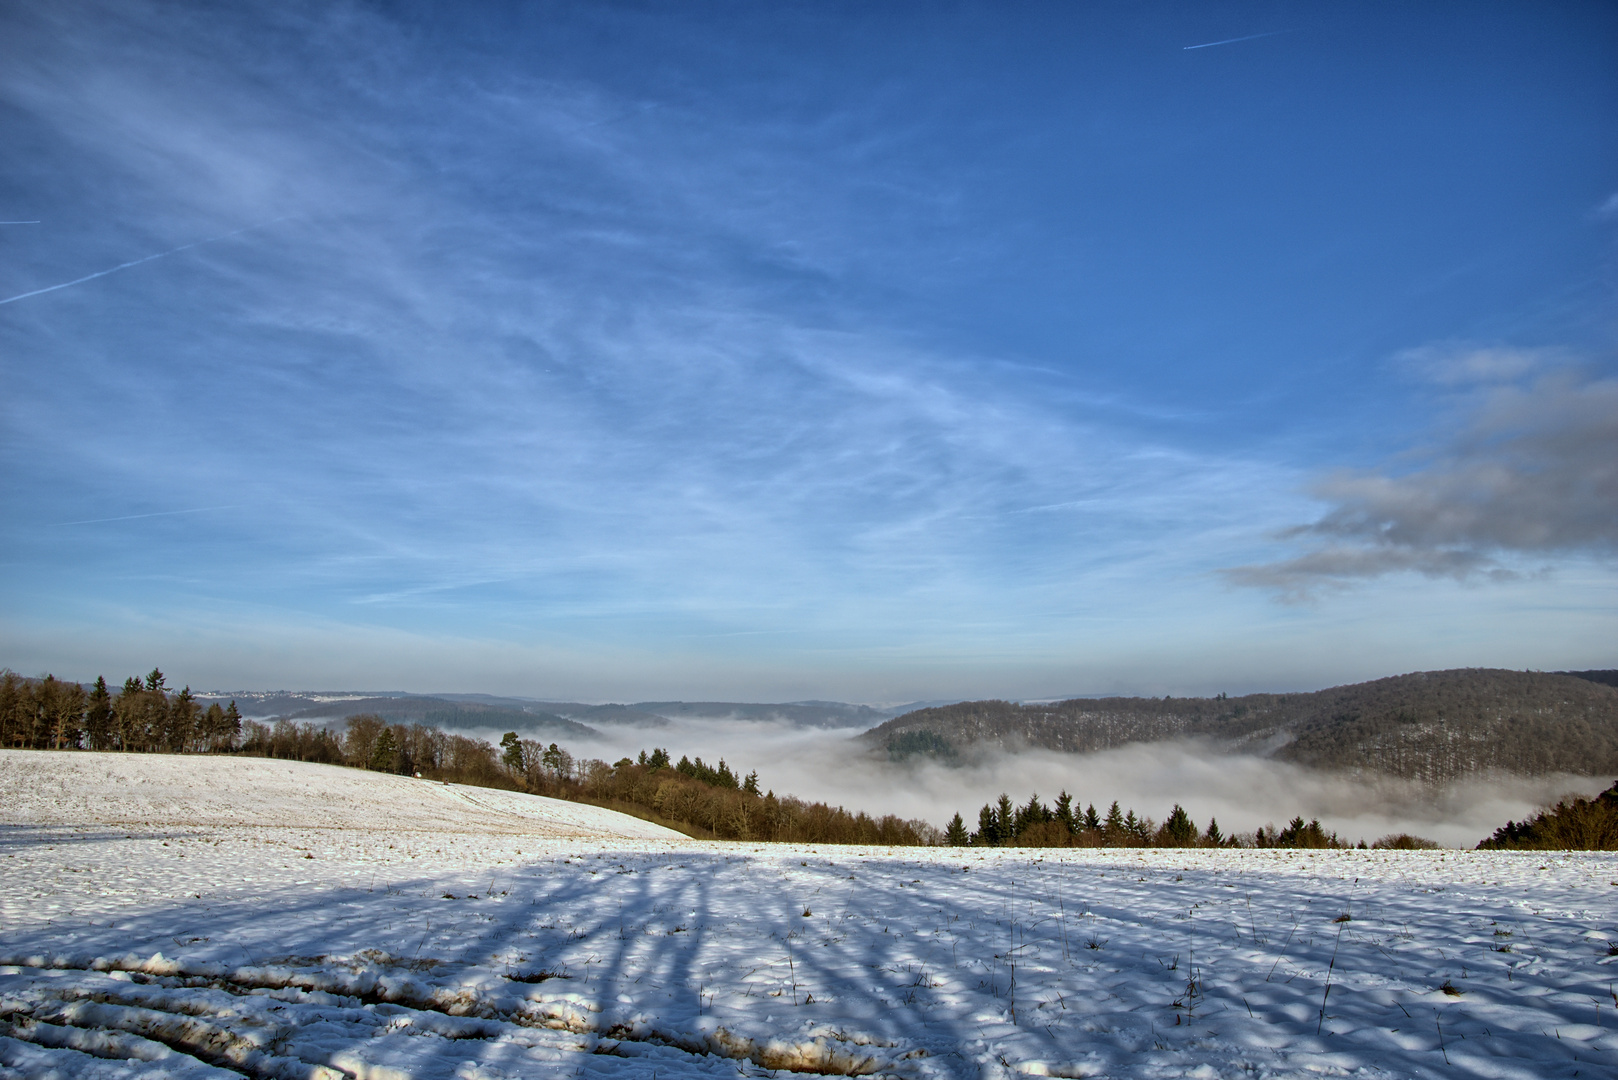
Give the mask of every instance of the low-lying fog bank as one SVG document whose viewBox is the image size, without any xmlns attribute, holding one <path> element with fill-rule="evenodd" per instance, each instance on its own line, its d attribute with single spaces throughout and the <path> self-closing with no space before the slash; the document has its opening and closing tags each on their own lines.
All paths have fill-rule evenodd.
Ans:
<svg viewBox="0 0 1618 1080">
<path fill-rule="evenodd" d="M 971 764 L 946 766 L 917 758 L 896 766 L 854 740 L 862 729 L 815 729 L 716 718 L 676 721 L 664 728 L 603 727 L 603 739 L 564 744 L 575 757 L 614 761 L 657 746 L 667 748 L 676 761 L 684 754 L 715 764 L 722 758 L 740 775 L 756 769 L 763 788 L 879 814 L 891 813 L 943 826 L 956 811 L 974 828 L 978 809 L 1004 792 L 1021 804 L 1036 792 L 1047 805 L 1064 789 L 1081 805 L 1093 803 L 1102 814 L 1112 800 L 1160 822 L 1178 801 L 1202 828 L 1213 816 L 1227 835 L 1295 817 L 1316 818 L 1349 842 L 1370 841 L 1391 833 L 1410 832 L 1449 846 L 1471 847 L 1508 820 L 1518 820 L 1566 793 L 1595 794 L 1615 779 L 1561 774 L 1535 778 L 1496 776 L 1438 788 L 1394 778 L 1329 774 L 1250 755 L 1228 755 L 1194 741 L 1130 746 L 1086 756 L 1037 751 L 995 755 Z M 498 743 L 501 732 L 469 732 Z"/>
</svg>

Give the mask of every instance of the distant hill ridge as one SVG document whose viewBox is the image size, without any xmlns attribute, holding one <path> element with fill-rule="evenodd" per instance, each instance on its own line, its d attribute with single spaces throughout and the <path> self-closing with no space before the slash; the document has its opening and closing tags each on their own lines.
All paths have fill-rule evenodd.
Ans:
<svg viewBox="0 0 1618 1080">
<path fill-rule="evenodd" d="M 1373 772 L 1440 784 L 1491 770 L 1530 775 L 1564 772 L 1587 775 L 1618 774 L 1618 688 L 1607 679 L 1618 672 L 1539 673 L 1494 669 L 1457 669 L 1415 673 L 1307 693 L 1255 694 L 1231 698 L 1085 698 L 1042 704 L 981 701 L 915 710 L 870 729 L 861 738 L 897 760 L 918 752 L 946 759 L 991 750 L 1045 749 L 1079 753 L 1179 738 L 1208 738 L 1229 751 L 1256 753 L 1317 768 Z"/>
<path fill-rule="evenodd" d="M 600 732 L 590 725 L 624 725 L 642 728 L 665 728 L 678 719 L 724 719 L 760 723 L 782 723 L 798 727 L 864 728 L 895 715 L 909 706 L 898 709 L 825 701 L 779 703 L 659 701 L 626 705 L 531 700 L 480 694 L 441 694 L 313 692 L 248 692 L 224 693 L 210 692 L 198 695 L 202 702 L 236 700 L 249 717 L 273 720 L 333 720 L 361 713 L 373 713 L 391 722 L 423 722 L 446 728 L 483 728 L 506 727 L 549 732 L 554 737 L 600 737 Z"/>
</svg>

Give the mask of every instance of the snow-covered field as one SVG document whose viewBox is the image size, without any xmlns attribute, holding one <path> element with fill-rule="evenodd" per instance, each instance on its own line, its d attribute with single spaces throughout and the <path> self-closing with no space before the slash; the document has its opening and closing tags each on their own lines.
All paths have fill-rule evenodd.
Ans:
<svg viewBox="0 0 1618 1080">
<path fill-rule="evenodd" d="M 897 1075 L 1579 1077 L 1618 1075 L 1618 885 L 1615 856 L 1450 852 L 1045 852 L 706 844 L 673 837 L 637 820 L 547 800 L 278 761 L 0 752 L 0 1076 L 377 1077 L 728 1076 L 786 1070 Z"/>
<path fill-rule="evenodd" d="M 430 782 L 339 767 L 268 759 L 96 753 L 61 753 L 0 750 L 0 790 L 6 793 L 3 821 L 9 825 L 74 826 L 87 824 L 200 828 L 233 827 L 372 832 L 379 830 L 477 835 L 504 834 L 583 838 L 683 839 L 682 834 L 644 821 L 586 805 L 511 792 Z"/>
</svg>

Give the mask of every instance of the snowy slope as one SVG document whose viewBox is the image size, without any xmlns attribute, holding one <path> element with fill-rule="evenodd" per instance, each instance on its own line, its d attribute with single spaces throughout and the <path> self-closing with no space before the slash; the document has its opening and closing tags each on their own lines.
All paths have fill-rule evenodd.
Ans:
<svg viewBox="0 0 1618 1080">
<path fill-rule="evenodd" d="M 591 839 L 433 826 L 438 804 L 398 804 L 396 828 L 217 823 L 126 825 L 129 775 L 98 779 L 78 821 L 42 820 L 39 792 L 22 792 L 30 817 L 10 811 L 18 773 L 7 771 L 0 877 L 0 1075 L 500 1078 L 543 1075 L 713 1077 L 780 1069 L 925 1077 L 1040 1075 L 1131 1077 L 1582 1077 L 1618 1075 L 1618 955 L 1618 857 L 1452 852 L 1154 852 L 1054 853 L 705 844 L 682 839 Z M 238 789 L 237 803 L 261 806 L 272 796 Z"/>
<path fill-rule="evenodd" d="M 677 838 L 683 834 L 632 817 L 590 806 L 526 794 L 425 781 L 334 766 L 256 758 L 0 751 L 0 791 L 8 792 L 3 820 L 10 824 L 56 825 L 89 823 L 183 826 L 266 826 L 360 830 L 396 829 L 586 837 Z"/>
</svg>

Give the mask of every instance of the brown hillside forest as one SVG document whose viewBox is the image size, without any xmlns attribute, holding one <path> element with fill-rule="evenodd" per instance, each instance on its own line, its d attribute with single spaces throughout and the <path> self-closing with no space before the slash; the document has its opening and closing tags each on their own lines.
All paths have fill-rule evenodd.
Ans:
<svg viewBox="0 0 1618 1080">
<path fill-rule="evenodd" d="M 520 791 L 597 805 L 649 819 L 700 838 L 854 844 L 1051 847 L 1348 847 L 1334 834 L 1297 816 L 1286 826 L 1226 836 L 1214 820 L 1201 828 L 1175 803 L 1161 824 L 1112 803 L 1104 815 L 1063 792 L 1048 806 L 1035 795 L 1019 806 L 1006 795 L 980 809 L 974 830 L 958 812 L 942 832 L 924 821 L 868 814 L 759 790 L 756 771 L 742 776 L 722 759 L 716 766 L 656 749 L 610 764 L 507 732 L 499 746 L 421 723 L 390 723 L 373 713 L 347 716 L 340 729 L 282 718 L 270 724 L 242 719 L 235 702 L 201 704 L 188 687 L 173 692 L 160 669 L 111 690 L 103 677 L 91 685 L 0 671 L 0 746 L 9 748 L 231 754 L 301 760 Z M 1085 750 L 1156 738 L 1209 735 L 1208 724 L 1237 748 L 1254 749 L 1254 733 L 1316 739 L 1317 746 L 1346 746 L 1341 729 L 1374 732 L 1385 744 L 1405 724 L 1422 730 L 1403 744 L 1444 747 L 1449 770 L 1417 770 L 1422 780 L 1482 771 L 1463 762 L 1487 759 L 1477 748 L 1501 738 L 1487 734 L 1515 719 L 1543 735 L 1611 747 L 1612 729 L 1613 672 L 1563 674 L 1463 671 L 1404 676 L 1312 694 L 1175 700 L 1170 713 L 1162 708 L 1170 699 L 1082 699 L 1039 707 L 985 701 L 916 711 L 863 735 L 898 761 L 921 754 L 949 761 L 982 744 L 1049 746 L 1028 735 L 1057 739 L 1056 749 Z M 1479 846 L 1494 849 L 1618 849 L 1618 786 L 1594 798 L 1565 800 L 1522 823 L 1509 822 Z M 1591 772 L 1569 767 L 1559 746 L 1528 758 L 1535 771 Z M 1372 847 L 1415 848 L 1435 846 L 1422 838 L 1399 834 L 1380 838 Z M 1169 734 L 1152 734 L 1163 716 L 1198 718 L 1203 730 L 1182 722 Z M 1435 725 L 1440 733 L 1472 733 L 1473 755 L 1467 759 L 1455 747 L 1463 738 L 1433 739 Z M 1404 706 L 1388 711 L 1402 686 L 1407 691 Z"/>
<path fill-rule="evenodd" d="M 1094 698 L 1039 704 L 981 701 L 915 710 L 875 727 L 862 738 L 895 761 L 921 754 L 946 761 L 990 750 L 1043 749 L 1087 753 L 1138 743 L 1191 738 L 1207 740 L 1223 751 L 1255 753 L 1319 769 L 1377 773 L 1439 784 L 1493 771 L 1532 776 L 1561 772 L 1583 775 L 1618 775 L 1618 685 L 1618 672 L 1539 673 L 1491 669 L 1462 669 L 1404 675 L 1314 692 L 1203 698 Z"/>
</svg>

